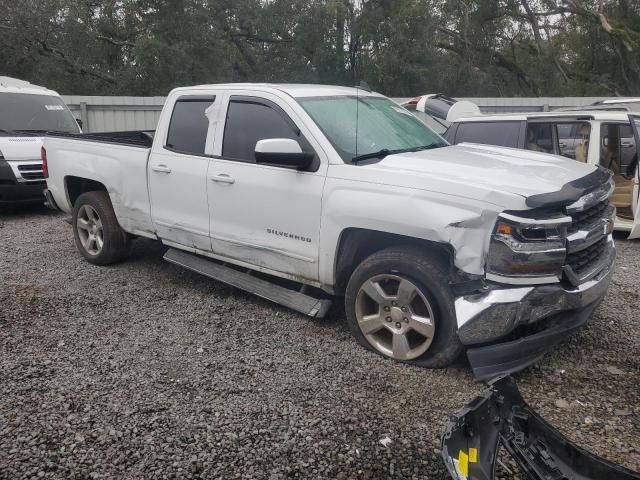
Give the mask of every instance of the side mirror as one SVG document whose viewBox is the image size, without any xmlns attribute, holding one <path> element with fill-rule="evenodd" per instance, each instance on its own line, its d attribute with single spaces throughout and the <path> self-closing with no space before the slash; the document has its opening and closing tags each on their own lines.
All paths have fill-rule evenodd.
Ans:
<svg viewBox="0 0 640 480">
<path fill-rule="evenodd" d="M 83 121 L 81 119 L 77 118 L 75 120 L 78 125 L 80 128 L 81 130 L 83 127 Z"/>
<path fill-rule="evenodd" d="M 303 170 L 309 168 L 315 155 L 313 152 L 303 152 L 302 148 L 296 140 L 283 138 L 276 138 L 274 139 L 264 139 L 257 142 L 255 148 L 255 155 L 256 163 L 270 164 L 294 167 L 299 170 Z"/>
</svg>

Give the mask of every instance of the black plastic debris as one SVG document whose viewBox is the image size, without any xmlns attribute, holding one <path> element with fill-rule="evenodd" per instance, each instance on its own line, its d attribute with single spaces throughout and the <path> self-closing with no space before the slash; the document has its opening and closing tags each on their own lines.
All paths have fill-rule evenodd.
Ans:
<svg viewBox="0 0 640 480">
<path fill-rule="evenodd" d="M 486 480 L 494 478 L 499 450 L 503 447 L 513 457 L 528 478 L 536 480 L 640 480 L 640 474 L 605 460 L 579 447 L 546 422 L 525 403 L 513 379 L 508 376 L 492 380 L 485 391 L 452 416 L 442 440 L 441 455 L 452 477 L 457 480 Z"/>
</svg>

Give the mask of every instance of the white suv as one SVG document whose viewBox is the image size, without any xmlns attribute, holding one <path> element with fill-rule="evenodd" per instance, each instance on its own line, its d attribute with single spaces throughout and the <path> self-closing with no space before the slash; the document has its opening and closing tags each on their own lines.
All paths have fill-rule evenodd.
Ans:
<svg viewBox="0 0 640 480">
<path fill-rule="evenodd" d="M 638 164 L 636 144 L 628 113 L 621 111 L 594 110 L 586 111 L 547 112 L 472 116 L 458 119 L 449 126 L 444 136 L 452 144 L 468 142 L 510 147 L 560 155 L 585 163 L 603 166 L 614 173 L 615 189 L 610 201 L 617 209 L 616 230 L 630 232 L 629 238 L 640 238 L 638 198 Z"/>
</svg>

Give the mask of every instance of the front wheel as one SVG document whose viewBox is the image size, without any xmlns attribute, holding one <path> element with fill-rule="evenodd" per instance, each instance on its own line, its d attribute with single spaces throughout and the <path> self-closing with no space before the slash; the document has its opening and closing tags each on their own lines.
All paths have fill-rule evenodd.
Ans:
<svg viewBox="0 0 640 480">
<path fill-rule="evenodd" d="M 394 247 L 376 253 L 367 258 L 356 268 L 349 281 L 345 295 L 345 307 L 349 328 L 358 341 L 367 348 L 394 360 L 413 363 L 427 367 L 438 368 L 447 366 L 459 356 L 463 348 L 457 336 L 457 329 L 453 298 L 447 284 L 448 273 L 440 261 L 430 258 L 415 248 L 407 247 Z"/>
<path fill-rule="evenodd" d="M 122 260 L 128 255 L 129 249 L 127 233 L 123 231 L 118 222 L 107 192 L 101 191 L 85 192 L 77 198 L 73 210 L 73 226 L 75 243 L 78 249 L 88 262 L 98 265 L 106 265 L 116 263 Z"/>
</svg>

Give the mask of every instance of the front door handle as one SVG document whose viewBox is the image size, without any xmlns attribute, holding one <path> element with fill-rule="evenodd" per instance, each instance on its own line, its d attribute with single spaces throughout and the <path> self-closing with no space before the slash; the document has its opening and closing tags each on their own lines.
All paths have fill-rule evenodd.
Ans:
<svg viewBox="0 0 640 480">
<path fill-rule="evenodd" d="M 151 168 L 153 171 L 161 173 L 167 173 L 167 174 L 171 173 L 172 170 L 170 168 L 163 164 L 156 164 L 158 165 L 153 165 Z"/>
<path fill-rule="evenodd" d="M 211 176 L 210 179 L 214 182 L 220 183 L 233 184 L 235 183 L 235 179 L 226 174 L 219 174 L 217 175 Z"/>
</svg>

